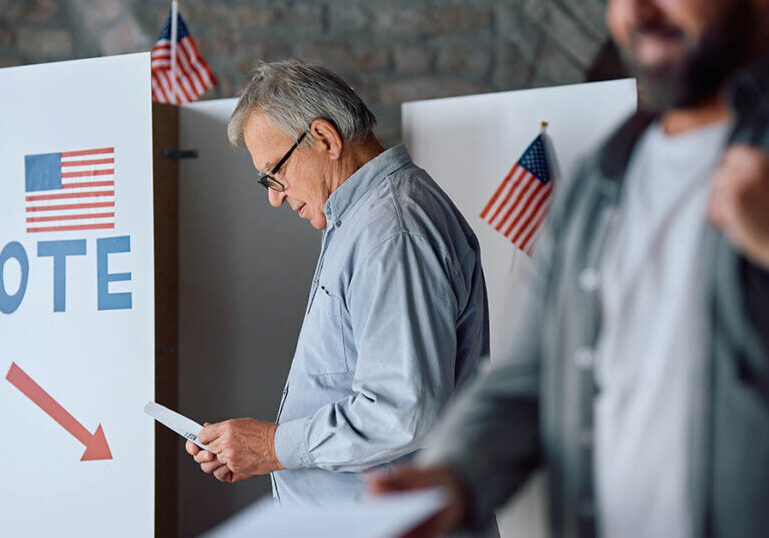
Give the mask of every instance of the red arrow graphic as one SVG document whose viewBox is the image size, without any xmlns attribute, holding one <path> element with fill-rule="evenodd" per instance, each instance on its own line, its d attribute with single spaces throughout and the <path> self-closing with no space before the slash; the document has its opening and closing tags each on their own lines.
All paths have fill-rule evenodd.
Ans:
<svg viewBox="0 0 769 538">
<path fill-rule="evenodd" d="M 93 435 L 70 414 L 41 387 L 13 362 L 5 378 L 84 445 L 86 449 L 82 456 L 80 461 L 95 460 L 104 460 L 113 458 L 100 423 Z"/>
</svg>

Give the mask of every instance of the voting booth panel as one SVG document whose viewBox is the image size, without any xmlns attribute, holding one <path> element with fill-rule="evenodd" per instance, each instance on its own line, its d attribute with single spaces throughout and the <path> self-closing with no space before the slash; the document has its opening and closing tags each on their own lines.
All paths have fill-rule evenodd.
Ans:
<svg viewBox="0 0 769 538">
<path fill-rule="evenodd" d="M 524 275 L 533 268 L 529 256 L 512 244 L 509 238 L 481 219 L 480 214 L 509 171 L 540 131 L 542 122 L 547 122 L 547 130 L 557 163 L 553 163 L 562 179 L 568 179 L 574 172 L 580 158 L 593 149 L 624 119 L 636 110 L 637 91 L 634 79 L 621 80 L 405 103 L 402 108 L 403 137 L 414 161 L 429 172 L 448 194 L 466 218 L 479 238 L 489 298 L 492 361 L 513 347 L 510 328 L 517 316 L 527 315 L 519 309 Z M 500 517 L 501 536 L 545 536 L 542 507 L 542 479 L 538 476 Z"/>
<path fill-rule="evenodd" d="M 154 528 L 154 425 L 140 412 L 143 404 L 154 397 L 155 370 L 154 345 L 153 208 L 149 53 L 3 69 L 0 79 L 0 102 L 5 104 L 0 122 L 3 141 L 0 147 L 0 363 L 3 373 L 0 395 L 4 429 L 12 434 L 13 460 L 4 469 L 0 498 L 2 509 L 2 534 L 10 536 L 151 536 Z"/>
</svg>

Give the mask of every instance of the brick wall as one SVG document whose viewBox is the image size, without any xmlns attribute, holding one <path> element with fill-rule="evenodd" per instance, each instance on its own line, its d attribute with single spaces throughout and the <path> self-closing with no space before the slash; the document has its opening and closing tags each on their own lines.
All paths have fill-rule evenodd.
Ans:
<svg viewBox="0 0 769 538">
<path fill-rule="evenodd" d="M 378 134 L 388 146 L 399 140 L 399 103 L 409 100 L 582 82 L 607 36 L 603 20 L 604 0 L 180 0 L 180 9 L 203 53 L 221 82 L 207 97 L 234 97 L 245 73 L 255 61 L 295 56 L 328 66 L 346 78 L 370 106 L 379 119 Z M 16 65 L 149 50 L 167 14 L 171 2 L 154 0 L 0 0 L 0 66 Z"/>
</svg>

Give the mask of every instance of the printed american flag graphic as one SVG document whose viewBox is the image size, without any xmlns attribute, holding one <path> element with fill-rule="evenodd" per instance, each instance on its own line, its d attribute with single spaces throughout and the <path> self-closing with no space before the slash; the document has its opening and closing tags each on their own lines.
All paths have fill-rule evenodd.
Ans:
<svg viewBox="0 0 769 538">
<path fill-rule="evenodd" d="M 491 225 L 521 250 L 530 256 L 549 208 L 553 186 L 551 171 L 543 134 L 539 134 L 508 173 L 480 214 L 481 218 Z"/>
<path fill-rule="evenodd" d="M 25 185 L 26 229 L 28 233 L 115 228 L 115 153 L 113 147 L 107 147 L 55 153 L 25 155 Z"/>
<path fill-rule="evenodd" d="M 171 35 L 172 15 L 169 14 L 157 41 L 151 52 L 151 79 L 153 100 L 163 103 L 181 104 L 197 100 L 203 93 L 217 85 L 217 81 L 210 67 L 200 55 L 195 41 L 181 16 L 177 15 L 177 44 L 175 48 L 176 56 L 175 74 L 176 85 L 173 81 L 172 70 L 172 58 Z"/>
</svg>

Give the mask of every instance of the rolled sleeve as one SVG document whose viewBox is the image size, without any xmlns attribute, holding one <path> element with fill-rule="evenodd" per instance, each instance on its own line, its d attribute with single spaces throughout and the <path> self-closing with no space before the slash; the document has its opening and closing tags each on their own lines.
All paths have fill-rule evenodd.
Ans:
<svg viewBox="0 0 769 538">
<path fill-rule="evenodd" d="M 309 466 L 311 463 L 307 446 L 307 440 L 306 436 L 308 423 L 310 418 L 304 418 L 287 421 L 279 424 L 275 432 L 274 445 L 276 456 L 281 465 L 287 469 L 303 468 Z"/>
</svg>

